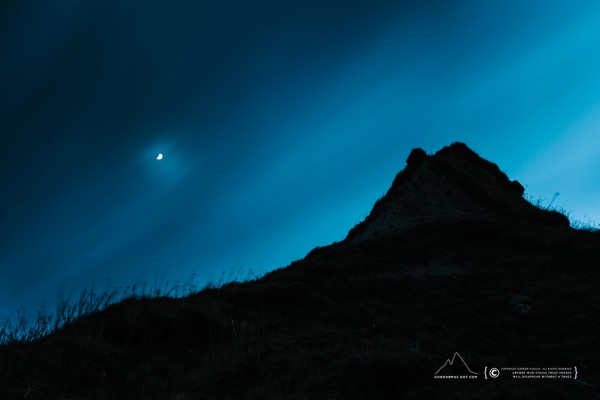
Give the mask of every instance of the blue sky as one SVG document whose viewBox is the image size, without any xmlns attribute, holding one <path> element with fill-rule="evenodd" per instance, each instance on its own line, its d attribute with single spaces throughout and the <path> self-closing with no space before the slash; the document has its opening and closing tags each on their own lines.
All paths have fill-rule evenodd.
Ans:
<svg viewBox="0 0 600 400">
<path fill-rule="evenodd" d="M 600 220 L 600 64 L 600 5 L 591 1 L 421 1 L 318 1 L 284 2 L 272 0 L 207 2 L 197 1 L 71 1 L 54 2 L 6 1 L 0 7 L 0 118 L 3 155 L 0 159 L 0 313 L 24 305 L 34 310 L 43 302 L 51 305 L 60 293 L 77 292 L 93 284 L 122 286 L 155 279 L 184 280 L 196 272 L 200 285 L 230 270 L 260 274 L 303 257 L 312 248 L 343 239 L 348 230 L 367 215 L 375 200 L 385 193 L 413 146 L 433 152 L 454 141 L 463 141 L 526 186 L 528 196 L 548 202 L 559 192 L 554 204 L 571 211 L 572 218 Z"/>
</svg>

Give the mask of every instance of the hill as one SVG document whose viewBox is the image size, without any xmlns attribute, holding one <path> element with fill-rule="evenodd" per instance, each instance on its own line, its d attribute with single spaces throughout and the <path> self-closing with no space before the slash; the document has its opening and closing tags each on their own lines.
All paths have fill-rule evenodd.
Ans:
<svg viewBox="0 0 600 400">
<path fill-rule="evenodd" d="M 539 209 L 523 199 L 523 187 L 463 144 L 455 143 L 430 156 L 418 148 L 409 155 L 406 167 L 396 177 L 387 194 L 376 203 L 370 215 L 341 242 L 313 250 L 305 258 L 254 281 L 227 284 L 220 288 L 207 289 L 183 298 L 131 298 L 80 319 L 32 343 L 14 342 L 0 347 L 0 398 L 5 399 L 478 399 L 600 399 L 600 319 L 600 233 L 570 229 L 568 218 L 556 212 Z"/>
</svg>

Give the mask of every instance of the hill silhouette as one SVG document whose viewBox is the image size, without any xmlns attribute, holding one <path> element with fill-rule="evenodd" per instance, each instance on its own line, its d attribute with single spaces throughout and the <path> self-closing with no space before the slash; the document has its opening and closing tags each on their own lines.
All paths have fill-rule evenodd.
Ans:
<svg viewBox="0 0 600 400">
<path fill-rule="evenodd" d="M 508 178 L 496 165 L 479 157 L 465 145 L 457 142 L 430 156 L 415 148 L 385 196 L 377 201 L 369 216 L 349 232 L 344 241 L 312 250 L 305 258 L 252 281 L 207 289 L 183 298 L 130 298 L 67 324 L 55 332 L 30 343 L 16 341 L 0 347 L 0 398 L 5 399 L 478 399 L 600 399 L 600 319 L 600 234 L 571 228 L 565 215 L 531 206 L 523 197 L 523 185 Z M 485 380 L 485 367 L 577 368 L 577 379 Z M 478 379 L 448 380 L 434 379 L 434 375 L 457 351 Z"/>
</svg>

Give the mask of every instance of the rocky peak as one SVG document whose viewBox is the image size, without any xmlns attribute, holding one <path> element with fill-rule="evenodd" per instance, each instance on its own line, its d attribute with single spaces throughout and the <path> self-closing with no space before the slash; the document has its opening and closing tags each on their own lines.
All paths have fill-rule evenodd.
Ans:
<svg viewBox="0 0 600 400">
<path fill-rule="evenodd" d="M 413 149 L 406 160 L 406 168 L 398 173 L 386 195 L 376 202 L 369 216 L 349 232 L 346 242 L 354 243 L 382 236 L 390 236 L 424 223 L 447 222 L 476 219 L 518 218 L 545 224 L 569 227 L 569 220 L 561 214 L 540 210 L 523 199 L 524 188 L 519 182 L 510 180 L 497 165 L 482 158 L 463 143 L 455 143 L 440 150 L 433 155 L 427 155 L 423 149 Z"/>
</svg>

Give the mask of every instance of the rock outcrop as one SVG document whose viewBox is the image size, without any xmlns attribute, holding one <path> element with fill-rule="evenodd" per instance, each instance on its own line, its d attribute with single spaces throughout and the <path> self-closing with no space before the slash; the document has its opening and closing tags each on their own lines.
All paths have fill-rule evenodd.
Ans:
<svg viewBox="0 0 600 400">
<path fill-rule="evenodd" d="M 542 210 L 532 205 L 523 198 L 524 188 L 518 181 L 511 181 L 496 165 L 482 158 L 462 143 L 454 143 L 429 156 L 421 149 L 412 150 L 406 162 L 406 168 L 397 175 L 391 187 L 385 196 L 377 201 L 368 217 L 349 232 L 345 242 L 355 243 L 383 236 L 391 236 L 421 224 L 476 219 L 494 219 L 503 218 L 520 219 L 543 224 L 568 227 L 570 222 L 565 216 L 556 212 Z"/>
</svg>

